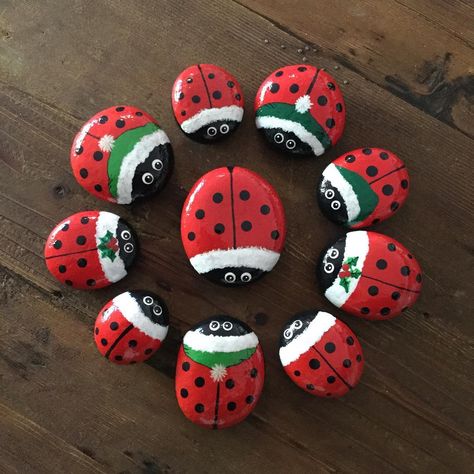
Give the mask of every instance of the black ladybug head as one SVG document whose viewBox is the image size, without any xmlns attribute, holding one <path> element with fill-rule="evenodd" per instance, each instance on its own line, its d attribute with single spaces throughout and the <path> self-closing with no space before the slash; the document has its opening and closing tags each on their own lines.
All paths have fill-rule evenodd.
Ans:
<svg viewBox="0 0 474 474">
<path fill-rule="evenodd" d="M 334 222 L 343 225 L 347 224 L 348 220 L 348 216 L 346 204 L 338 189 L 326 178 L 322 175 L 318 188 L 318 202 L 321 210 L 326 217 Z"/>
<path fill-rule="evenodd" d="M 317 275 L 321 288 L 325 291 L 331 286 L 336 279 L 341 269 L 343 262 L 346 243 L 346 236 L 336 241 L 336 242 L 321 253 L 319 259 L 317 267 Z"/>
<path fill-rule="evenodd" d="M 218 315 L 201 322 L 191 330 L 196 330 L 205 335 L 211 335 L 224 337 L 233 336 L 243 336 L 252 333 L 252 331 L 250 327 L 241 321 L 226 315 Z"/>
<path fill-rule="evenodd" d="M 298 138 L 295 133 L 278 128 L 260 128 L 268 141 L 277 149 L 283 152 L 304 155 L 309 155 L 313 154 L 313 151 L 309 145 Z"/>
<path fill-rule="evenodd" d="M 123 219 L 119 219 L 118 222 L 116 232 L 116 237 L 118 241 L 119 249 L 119 256 L 124 263 L 125 268 L 128 269 L 133 262 L 137 254 L 138 248 L 138 240 L 135 233 L 132 229 Z"/>
<path fill-rule="evenodd" d="M 144 316 L 156 324 L 166 327 L 169 325 L 169 314 L 168 309 L 163 299 L 153 292 L 140 290 L 135 290 L 130 292 L 131 296 L 136 300 Z"/>
<path fill-rule="evenodd" d="M 306 311 L 297 314 L 286 323 L 282 330 L 280 341 L 280 347 L 286 346 L 297 337 L 304 333 L 304 332 L 316 315 L 316 312 L 312 311 Z"/>
<path fill-rule="evenodd" d="M 195 132 L 191 133 L 186 133 L 190 138 L 201 143 L 210 143 L 215 142 L 221 140 L 225 138 L 237 129 L 240 124 L 240 121 L 226 120 L 218 120 L 203 126 Z"/>
<path fill-rule="evenodd" d="M 245 285 L 262 276 L 265 272 L 261 270 L 247 267 L 229 267 L 222 269 L 215 269 L 210 271 L 205 274 L 206 277 L 215 283 L 221 284 L 227 286 L 240 286 Z"/>
</svg>

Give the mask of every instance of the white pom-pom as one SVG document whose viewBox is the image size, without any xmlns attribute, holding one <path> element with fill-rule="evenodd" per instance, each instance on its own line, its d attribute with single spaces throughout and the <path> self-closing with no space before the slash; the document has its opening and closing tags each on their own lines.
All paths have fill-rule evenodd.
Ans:
<svg viewBox="0 0 474 474">
<path fill-rule="evenodd" d="M 211 370 L 211 377 L 214 382 L 219 382 L 223 380 L 227 374 L 227 371 L 224 365 L 216 364 Z"/>
<path fill-rule="evenodd" d="M 114 145 L 115 141 L 114 137 L 110 135 L 104 135 L 104 136 L 100 138 L 99 143 L 98 142 L 99 147 L 102 151 L 109 152 L 111 151 Z"/>
<path fill-rule="evenodd" d="M 311 108 L 313 104 L 310 99 L 310 95 L 305 95 L 300 97 L 296 100 L 295 107 L 297 112 L 302 114 L 307 112 Z"/>
</svg>

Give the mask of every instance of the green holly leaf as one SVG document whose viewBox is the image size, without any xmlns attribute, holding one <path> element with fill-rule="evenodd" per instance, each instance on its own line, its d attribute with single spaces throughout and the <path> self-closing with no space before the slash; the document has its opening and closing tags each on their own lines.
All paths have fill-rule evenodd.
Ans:
<svg viewBox="0 0 474 474">
<path fill-rule="evenodd" d="M 106 246 L 110 241 L 113 237 L 113 234 L 112 234 L 109 229 L 103 237 L 99 237 L 100 244 L 99 247 L 103 245 Z"/>
<path fill-rule="evenodd" d="M 359 278 L 362 272 L 359 269 L 355 268 L 350 270 L 351 276 L 353 278 Z"/>
<path fill-rule="evenodd" d="M 104 236 L 99 238 L 100 244 L 99 242 L 98 249 L 100 250 L 101 254 L 101 258 L 109 258 L 112 262 L 115 260 L 116 256 L 115 251 L 111 248 L 108 245 L 114 236 L 113 236 L 112 232 L 108 230 Z"/>
<path fill-rule="evenodd" d="M 99 247 L 99 248 L 101 252 L 101 258 L 103 258 L 108 257 L 112 262 L 115 260 L 116 256 L 115 251 L 114 253 L 113 249 L 108 248 L 104 248 L 104 249 Z"/>
<path fill-rule="evenodd" d="M 340 280 L 339 284 L 344 288 L 346 293 L 348 293 L 349 292 L 350 280 L 348 277 L 343 277 L 345 278 L 340 278 Z"/>
<path fill-rule="evenodd" d="M 358 261 L 359 257 L 349 257 L 346 261 L 345 263 L 352 267 L 352 266 L 356 266 Z"/>
</svg>

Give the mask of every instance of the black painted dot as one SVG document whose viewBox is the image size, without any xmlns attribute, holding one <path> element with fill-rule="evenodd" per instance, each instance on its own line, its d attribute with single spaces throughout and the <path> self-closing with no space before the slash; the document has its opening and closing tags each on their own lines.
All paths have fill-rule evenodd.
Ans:
<svg viewBox="0 0 474 474">
<path fill-rule="evenodd" d="M 308 390 L 314 390 L 314 388 L 315 388 L 313 384 L 307 384 L 306 387 Z"/>
<path fill-rule="evenodd" d="M 338 112 L 342 112 L 343 108 L 342 104 L 341 103 L 337 103 L 336 106 L 336 111 Z"/>
<path fill-rule="evenodd" d="M 137 342 L 136 340 L 130 340 L 128 343 L 129 347 L 134 348 L 132 347 L 136 347 L 138 343 Z"/>
<path fill-rule="evenodd" d="M 203 387 L 205 385 L 205 381 L 203 377 L 197 377 L 194 382 L 197 387 Z"/>
<path fill-rule="evenodd" d="M 297 93 L 299 90 L 299 88 L 298 84 L 293 84 L 289 87 L 289 91 L 292 93 Z"/>
<path fill-rule="evenodd" d="M 239 196 L 241 200 L 246 201 L 250 198 L 250 193 L 246 190 L 242 190 L 239 195 Z"/>
<path fill-rule="evenodd" d="M 100 151 L 95 151 L 93 155 L 94 160 L 97 161 L 101 161 L 103 158 L 103 153 Z"/>
<path fill-rule="evenodd" d="M 377 175 L 378 173 L 378 169 L 374 166 L 368 166 L 366 170 L 367 175 L 371 177 L 373 177 Z"/>
<path fill-rule="evenodd" d="M 85 236 L 81 235 L 77 237 L 76 242 L 79 245 L 83 245 L 85 244 L 87 240 Z"/>
<path fill-rule="evenodd" d="M 226 388 L 230 389 L 234 388 L 235 384 L 234 380 L 230 379 L 229 379 L 227 380 L 226 380 L 225 384 Z"/>
<path fill-rule="evenodd" d="M 255 368 L 254 368 L 250 371 L 250 375 L 252 378 L 256 378 L 258 373 L 258 370 Z"/>
<path fill-rule="evenodd" d="M 411 254 L 407 254 L 407 255 L 409 259 L 413 259 L 413 256 Z"/>
<path fill-rule="evenodd" d="M 181 116 L 186 116 L 186 111 L 184 110 L 181 111 Z"/>
<path fill-rule="evenodd" d="M 382 160 L 387 160 L 389 157 L 388 153 L 384 152 L 381 152 L 379 155 Z"/>
<path fill-rule="evenodd" d="M 79 260 L 78 258 L 77 265 L 81 268 L 83 268 L 87 266 L 87 260 L 84 258 L 80 258 Z"/>
<path fill-rule="evenodd" d="M 123 360 L 123 356 L 119 355 L 118 355 L 113 358 L 117 361 L 121 361 Z"/>
<path fill-rule="evenodd" d="M 295 376 L 300 376 L 301 374 L 301 372 L 299 370 L 295 370 L 294 373 Z"/>
<path fill-rule="evenodd" d="M 320 363 L 319 360 L 312 358 L 309 362 L 309 367 L 314 370 L 318 369 L 320 367 Z"/>
<path fill-rule="evenodd" d="M 362 307 L 360 311 L 362 315 L 368 315 L 370 313 L 370 309 L 367 307 Z"/>
<path fill-rule="evenodd" d="M 101 344 L 104 346 L 106 346 L 108 343 L 107 339 L 103 338 L 101 340 Z"/>
<path fill-rule="evenodd" d="M 232 81 L 228 81 L 227 84 L 227 85 L 229 88 L 233 88 L 235 85 L 236 84 Z"/>
<path fill-rule="evenodd" d="M 120 106 L 116 108 L 116 111 L 120 112 L 124 110 L 126 108 L 122 106 Z"/>
<path fill-rule="evenodd" d="M 410 272 L 410 268 L 408 266 L 405 266 L 401 267 L 400 271 L 403 276 L 409 276 Z"/>
<path fill-rule="evenodd" d="M 99 333 L 99 329 L 97 326 L 95 329 L 95 335 L 98 335 Z"/>
<path fill-rule="evenodd" d="M 266 215 L 268 215 L 270 212 L 270 207 L 267 205 L 262 205 L 260 209 L 261 214 Z"/>
<path fill-rule="evenodd" d="M 390 308 L 388 307 L 383 307 L 380 311 L 380 312 L 382 316 L 386 316 L 390 314 Z"/>
<path fill-rule="evenodd" d="M 65 223 L 67 224 L 64 224 L 61 230 L 64 231 L 70 230 L 69 229 L 69 224 Z"/>
<path fill-rule="evenodd" d="M 334 127 L 335 125 L 335 120 L 332 118 L 330 118 L 326 120 L 326 126 L 330 129 Z"/>
<path fill-rule="evenodd" d="M 182 398 L 187 398 L 188 396 L 188 390 L 184 388 L 183 387 L 180 391 L 180 394 Z"/>
<path fill-rule="evenodd" d="M 105 116 L 100 117 L 99 122 L 101 124 L 103 124 L 107 122 L 108 121 L 108 117 L 104 115 Z"/>
<path fill-rule="evenodd" d="M 235 410 L 237 405 L 236 404 L 235 402 L 230 402 L 227 404 L 227 408 L 229 411 L 233 411 Z"/>
<path fill-rule="evenodd" d="M 276 77 L 281 77 L 283 75 L 283 71 L 277 71 L 275 74 Z"/>
<path fill-rule="evenodd" d="M 422 276 L 419 272 L 416 277 L 416 281 L 419 283 L 421 283 L 422 279 Z"/>
<path fill-rule="evenodd" d="M 220 234 L 224 233 L 225 229 L 224 225 L 220 223 L 219 223 L 214 226 L 214 230 L 216 234 Z"/>
<path fill-rule="evenodd" d="M 377 218 L 373 220 L 372 223 L 374 225 L 379 223 L 381 221 L 379 220 L 381 219 Z"/>
<path fill-rule="evenodd" d="M 354 340 L 352 336 L 350 336 L 346 338 L 346 342 L 348 345 L 352 345 L 354 344 Z"/>
<path fill-rule="evenodd" d="M 85 216 L 83 216 L 80 221 L 81 223 L 85 225 L 89 223 L 89 218 Z"/>
<path fill-rule="evenodd" d="M 361 362 L 362 358 L 362 357 L 360 354 L 356 356 L 356 358 L 357 362 Z"/>
<path fill-rule="evenodd" d="M 200 98 L 199 96 L 195 95 L 192 98 L 192 102 L 195 103 L 199 103 L 201 99 Z"/>
<path fill-rule="evenodd" d="M 391 243 L 390 242 L 387 246 L 388 250 L 391 251 L 395 251 L 396 249 L 396 248 L 395 244 Z"/>
<path fill-rule="evenodd" d="M 327 381 L 329 384 L 333 384 L 336 380 L 336 377 L 334 376 L 329 376 L 328 378 L 327 376 Z"/>
<path fill-rule="evenodd" d="M 296 69 L 300 72 L 304 72 L 308 69 L 306 67 L 302 66 L 301 66 Z"/>
<path fill-rule="evenodd" d="M 205 216 L 205 211 L 201 209 L 198 209 L 195 214 L 196 218 L 199 219 L 203 219 Z"/>
<path fill-rule="evenodd" d="M 115 124 L 117 128 L 123 128 L 125 125 L 125 120 L 121 119 L 118 119 Z"/>
<path fill-rule="evenodd" d="M 331 90 L 335 90 L 335 86 L 332 82 L 328 82 L 327 85 L 327 87 Z"/>
<path fill-rule="evenodd" d="M 194 80 L 190 77 L 188 78 L 187 78 L 186 82 L 188 83 L 192 83 L 193 81 Z"/>
<path fill-rule="evenodd" d="M 252 225 L 250 221 L 243 221 L 241 225 L 242 230 L 247 232 L 251 230 L 252 229 Z"/>
<path fill-rule="evenodd" d="M 215 78 L 215 74 L 213 73 L 209 73 L 208 76 L 209 79 L 213 79 Z"/>
<path fill-rule="evenodd" d="M 356 157 L 355 156 L 350 154 L 345 157 L 345 161 L 349 163 L 353 163 L 356 159 Z"/>
<path fill-rule="evenodd" d="M 88 279 L 86 282 L 87 285 L 90 286 L 94 286 L 96 285 L 96 281 L 93 279 Z"/>
<path fill-rule="evenodd" d="M 374 296 L 376 296 L 378 294 L 379 290 L 377 286 L 370 286 L 368 289 L 368 291 L 369 295 Z"/>
<path fill-rule="evenodd" d="M 379 259 L 378 261 L 377 259 L 376 265 L 378 269 L 382 270 L 387 268 L 387 261 L 384 259 Z"/>
<path fill-rule="evenodd" d="M 345 359 L 343 362 L 343 366 L 346 368 L 347 368 L 351 367 L 351 361 L 349 359 Z"/>
<path fill-rule="evenodd" d="M 215 203 L 221 203 L 223 200 L 223 195 L 220 193 L 215 193 L 212 198 Z"/>
<path fill-rule="evenodd" d="M 144 351 L 145 355 L 149 355 L 150 354 L 154 351 L 153 350 L 152 348 L 148 348 Z"/>
<path fill-rule="evenodd" d="M 221 99 L 222 95 L 223 94 L 219 91 L 217 90 L 212 93 L 213 98 L 217 100 Z"/>
<path fill-rule="evenodd" d="M 69 286 L 72 286 L 73 284 L 74 283 L 70 280 L 65 280 L 65 284 Z"/>
<path fill-rule="evenodd" d="M 271 93 L 276 93 L 278 92 L 280 88 L 279 84 L 275 83 L 272 83 L 269 90 L 270 90 Z"/>
<path fill-rule="evenodd" d="M 317 98 L 318 105 L 323 106 L 325 106 L 327 104 L 328 100 L 326 96 L 322 95 Z"/>
<path fill-rule="evenodd" d="M 102 186 L 100 184 L 96 184 L 94 187 L 94 188 L 97 192 L 101 192 L 102 190 Z"/>
<path fill-rule="evenodd" d="M 364 148 L 362 151 L 362 153 L 366 155 L 370 155 L 372 152 L 373 151 L 369 148 Z"/>
<path fill-rule="evenodd" d="M 240 94 L 236 94 L 235 96 L 236 100 L 240 101 L 241 99 L 241 95 Z"/>
<path fill-rule="evenodd" d="M 387 196 L 388 196 L 392 195 L 394 190 L 392 185 L 387 184 L 385 185 L 384 185 L 382 189 L 382 193 Z"/>
<path fill-rule="evenodd" d="M 60 240 L 56 240 L 53 245 L 54 248 L 56 249 L 60 249 L 62 246 L 62 241 Z"/>
<path fill-rule="evenodd" d="M 183 92 L 180 92 L 178 96 L 178 100 L 180 100 L 184 99 L 185 96 Z"/>
<path fill-rule="evenodd" d="M 336 349 L 335 343 L 329 342 L 325 344 L 325 351 L 329 353 L 333 353 Z"/>
<path fill-rule="evenodd" d="M 58 269 L 60 273 L 65 273 L 67 269 L 65 265 L 59 265 L 59 268 Z"/>
<path fill-rule="evenodd" d="M 136 112 L 136 116 L 141 116 L 144 114 L 142 112 L 138 111 Z"/>
<path fill-rule="evenodd" d="M 408 180 L 405 179 L 401 181 L 401 186 L 403 189 L 407 189 L 408 187 Z"/>
<path fill-rule="evenodd" d="M 190 363 L 186 361 L 182 363 L 182 370 L 185 371 L 189 371 L 190 367 Z"/>
<path fill-rule="evenodd" d="M 78 156 L 79 155 L 83 152 L 83 147 L 81 146 L 78 148 L 76 148 L 75 152 Z"/>
<path fill-rule="evenodd" d="M 194 232 L 189 232 L 188 234 L 188 238 L 190 241 L 194 241 L 196 236 Z"/>
<path fill-rule="evenodd" d="M 401 297 L 400 293 L 396 291 L 392 293 L 391 298 L 396 301 L 397 300 Z"/>
<path fill-rule="evenodd" d="M 254 397 L 252 395 L 248 395 L 246 398 L 246 400 L 245 400 L 247 404 L 251 404 L 254 400 Z"/>
<path fill-rule="evenodd" d="M 79 174 L 80 172 L 80 176 L 84 179 L 88 177 L 88 170 L 84 168 L 81 168 Z"/>
<path fill-rule="evenodd" d="M 279 238 L 280 234 L 278 230 L 273 230 L 271 233 L 271 237 L 273 240 L 277 240 Z"/>
<path fill-rule="evenodd" d="M 195 411 L 199 413 L 202 413 L 204 410 L 204 405 L 199 403 L 195 405 Z"/>
<path fill-rule="evenodd" d="M 397 202 L 392 202 L 390 206 L 390 209 L 394 212 L 398 209 L 399 205 L 399 203 Z"/>
<path fill-rule="evenodd" d="M 110 323 L 110 329 L 114 331 L 118 329 L 119 328 L 119 324 L 115 321 Z"/>
</svg>

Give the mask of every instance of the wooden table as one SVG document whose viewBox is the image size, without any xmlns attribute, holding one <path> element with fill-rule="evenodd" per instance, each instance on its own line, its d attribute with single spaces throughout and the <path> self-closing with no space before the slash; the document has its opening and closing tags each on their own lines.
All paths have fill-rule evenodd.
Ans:
<svg viewBox="0 0 474 474">
<path fill-rule="evenodd" d="M 290 1 L 283 0 L 119 1 L 3 0 L 0 5 L 1 140 L 0 145 L 0 471 L 26 473 L 124 472 L 128 473 L 195 472 L 417 472 L 438 473 L 473 472 L 473 392 L 472 372 L 473 302 L 473 171 L 473 8 L 471 2 L 430 0 Z M 324 166 L 343 152 L 366 145 L 383 146 L 398 153 L 408 164 L 412 179 L 412 194 L 401 212 L 375 229 L 401 241 L 417 256 L 424 271 L 424 290 L 418 303 L 401 317 L 384 323 L 363 321 L 334 310 L 318 292 L 314 269 L 319 250 L 344 231 L 323 218 L 315 200 L 315 187 Z M 232 163 L 247 166 L 266 177 L 280 191 L 288 217 L 289 231 L 286 250 L 274 272 L 255 284 L 241 289 L 219 288 L 195 274 L 184 255 L 179 234 L 179 219 L 183 200 L 195 180 L 208 169 Z M 193 323 L 222 311 L 247 321 L 259 335 L 266 355 L 267 375 L 264 393 L 254 413 L 241 425 L 223 432 L 205 431 L 184 419 L 174 397 L 174 367 L 181 336 Z M 177 168 L 166 190 L 157 199 L 122 207 L 97 201 L 76 184 L 68 161 L 71 140 L 82 123 L 96 111 L 117 103 L 132 103 L 156 115 L 172 140 Z M 330 70 L 344 90 L 349 118 L 343 140 L 321 159 L 291 159 L 273 152 L 254 129 L 252 99 L 263 77 L 279 66 L 305 61 Z M 141 256 L 129 277 L 108 289 L 86 293 L 62 287 L 47 273 L 42 256 L 45 238 L 57 221 L 75 212 L 96 207 L 120 213 L 137 229 L 142 246 Z M 284 321 L 295 312 L 310 308 L 330 309 L 357 333 L 365 350 L 366 369 L 359 387 L 341 400 L 315 399 L 295 387 L 282 371 L 277 354 L 279 331 Z M 215 63 L 231 70 L 241 81 L 247 101 L 244 125 L 230 140 L 211 146 L 198 145 L 182 135 L 174 121 L 170 105 L 170 88 L 180 70 L 198 61 Z M 164 348 L 145 365 L 117 367 L 98 356 L 91 334 L 95 316 L 104 303 L 119 292 L 140 286 L 160 293 L 170 305 L 173 325 Z"/>
</svg>

